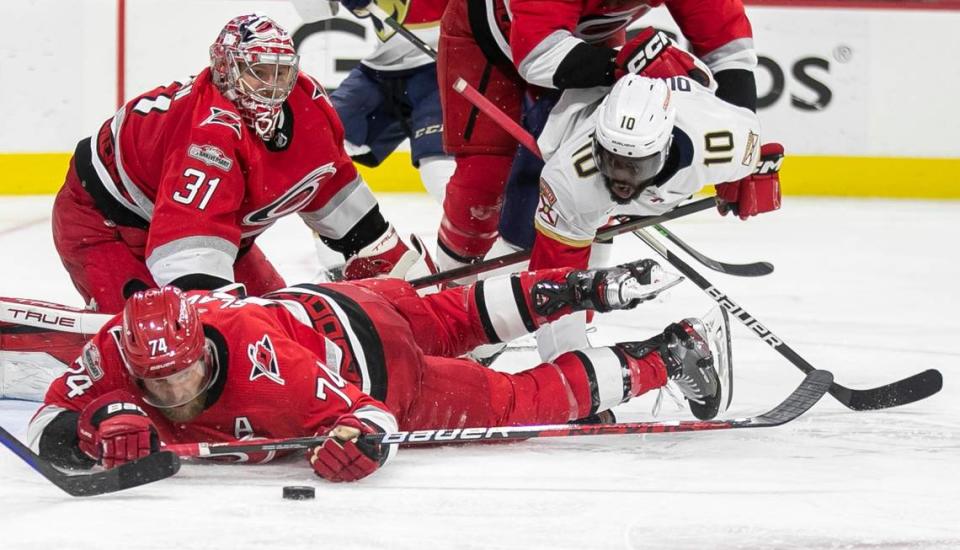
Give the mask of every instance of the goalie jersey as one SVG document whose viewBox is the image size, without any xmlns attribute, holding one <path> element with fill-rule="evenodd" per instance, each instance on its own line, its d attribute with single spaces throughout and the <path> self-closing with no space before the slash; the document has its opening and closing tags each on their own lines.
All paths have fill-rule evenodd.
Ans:
<svg viewBox="0 0 960 550">
<path fill-rule="evenodd" d="M 670 153 L 665 167 L 652 184 L 630 203 L 624 205 L 614 202 L 594 161 L 592 150 L 596 111 L 608 89 L 568 90 L 560 100 L 538 142 L 547 162 L 541 174 L 539 206 L 534 219 L 539 234 L 534 247 L 534 258 L 570 256 L 562 253 L 554 254 L 536 249 L 545 246 L 588 248 L 598 229 L 615 215 L 648 216 L 664 214 L 706 185 L 739 180 L 751 174 L 759 158 L 760 126 L 758 117 L 748 109 L 737 107 L 716 97 L 712 91 L 685 77 L 678 76 L 667 79 L 677 113 Z M 534 265 L 530 268 L 560 267 L 556 265 Z"/>
</svg>

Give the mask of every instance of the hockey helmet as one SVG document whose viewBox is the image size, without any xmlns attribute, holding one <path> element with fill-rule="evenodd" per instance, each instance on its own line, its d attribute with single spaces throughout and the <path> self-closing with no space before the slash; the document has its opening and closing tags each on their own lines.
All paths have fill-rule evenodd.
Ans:
<svg viewBox="0 0 960 550">
<path fill-rule="evenodd" d="M 235 17 L 228 22 L 210 48 L 211 69 L 213 81 L 223 94 L 236 105 L 246 125 L 252 129 L 265 141 L 271 140 L 277 127 L 282 105 L 294 87 L 299 70 L 299 59 L 290 35 L 273 20 L 265 16 L 251 14 Z"/>
<path fill-rule="evenodd" d="M 655 178 L 665 166 L 672 141 L 672 133 L 677 113 L 671 102 L 671 92 L 665 80 L 655 79 L 629 74 L 618 80 L 597 110 L 593 147 L 594 160 L 614 201 L 625 204 L 637 197 Z"/>
<path fill-rule="evenodd" d="M 144 391 L 144 402 L 162 408 L 179 406 L 192 400 L 211 385 L 215 372 L 206 357 L 206 341 L 197 310 L 175 286 L 136 292 L 126 303 L 123 311 L 120 344 L 121 351 L 127 370 Z M 165 385 L 176 386 L 172 390 L 159 392 L 154 390 Z"/>
</svg>

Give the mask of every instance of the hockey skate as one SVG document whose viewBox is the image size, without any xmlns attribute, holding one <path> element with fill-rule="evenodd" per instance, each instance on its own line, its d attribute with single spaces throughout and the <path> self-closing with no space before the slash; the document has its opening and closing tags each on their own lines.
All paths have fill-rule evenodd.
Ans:
<svg viewBox="0 0 960 550">
<path fill-rule="evenodd" d="M 645 301 L 651 300 L 666 290 L 680 283 L 684 277 L 664 271 L 658 263 L 650 259 L 644 259 L 610 268 L 582 270 L 569 273 L 564 282 L 542 281 L 536 284 L 533 289 L 533 301 L 535 310 L 542 315 L 550 315 L 565 306 L 570 306 L 574 311 L 593 310 L 600 312 L 623 309 L 630 309 Z"/>
<path fill-rule="evenodd" d="M 619 343 L 615 346 L 632 357 L 639 359 L 654 351 L 658 352 L 666 367 L 668 382 L 678 389 L 686 400 L 693 415 L 702 420 L 710 420 L 729 407 L 732 397 L 732 357 L 729 336 L 729 319 L 725 310 L 716 307 L 702 319 L 689 318 L 670 325 L 661 334 L 642 342 Z"/>
</svg>

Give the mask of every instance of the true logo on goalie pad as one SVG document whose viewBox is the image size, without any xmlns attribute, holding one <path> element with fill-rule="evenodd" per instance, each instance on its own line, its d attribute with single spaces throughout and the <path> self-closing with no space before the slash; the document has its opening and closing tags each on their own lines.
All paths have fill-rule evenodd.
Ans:
<svg viewBox="0 0 960 550">
<path fill-rule="evenodd" d="M 280 375 L 274 347 L 268 335 L 265 334 L 261 340 L 252 344 L 248 345 L 248 356 L 252 363 L 253 367 L 250 376 L 250 381 L 253 381 L 263 376 L 281 385 L 285 385 L 285 382 Z"/>
</svg>

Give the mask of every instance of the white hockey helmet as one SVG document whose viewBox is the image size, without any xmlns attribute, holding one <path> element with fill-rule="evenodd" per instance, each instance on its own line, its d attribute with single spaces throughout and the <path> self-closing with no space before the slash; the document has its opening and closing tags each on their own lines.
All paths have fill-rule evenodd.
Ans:
<svg viewBox="0 0 960 550">
<path fill-rule="evenodd" d="M 671 92 L 665 80 L 648 78 L 632 74 L 620 78 L 598 108 L 593 146 L 594 158 L 614 201 L 626 203 L 632 200 L 648 186 L 664 167 L 672 141 L 672 133 L 677 113 L 671 102 Z"/>
</svg>

